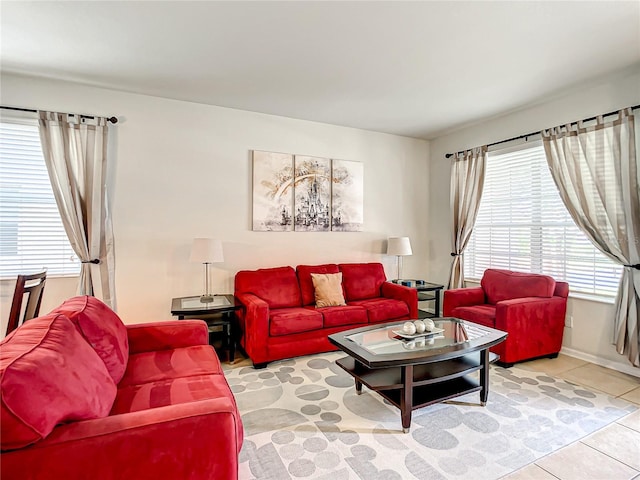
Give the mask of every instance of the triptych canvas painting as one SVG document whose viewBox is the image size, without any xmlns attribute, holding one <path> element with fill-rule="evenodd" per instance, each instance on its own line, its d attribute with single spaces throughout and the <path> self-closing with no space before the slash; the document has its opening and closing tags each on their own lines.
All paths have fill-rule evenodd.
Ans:
<svg viewBox="0 0 640 480">
<path fill-rule="evenodd" d="M 363 163 L 359 162 L 289 154 L 259 151 L 253 151 L 253 231 L 361 231 L 363 227 Z"/>
</svg>

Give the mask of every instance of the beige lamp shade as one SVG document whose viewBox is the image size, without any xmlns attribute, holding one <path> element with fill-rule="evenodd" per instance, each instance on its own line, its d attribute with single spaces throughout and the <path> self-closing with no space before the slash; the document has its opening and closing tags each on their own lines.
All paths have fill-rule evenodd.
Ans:
<svg viewBox="0 0 640 480">
<path fill-rule="evenodd" d="M 387 255 L 405 256 L 412 255 L 412 250 L 409 237 L 390 237 L 388 240 L 387 251 Z"/>
<path fill-rule="evenodd" d="M 412 250 L 409 237 L 388 237 L 387 251 L 387 255 L 395 255 L 397 258 L 397 278 L 398 280 L 402 279 L 401 272 L 402 274 L 402 257 L 412 255 Z"/>
<path fill-rule="evenodd" d="M 191 251 L 190 260 L 191 262 L 204 263 L 220 263 L 224 261 L 222 245 L 221 240 L 206 238 L 194 238 Z"/>
</svg>

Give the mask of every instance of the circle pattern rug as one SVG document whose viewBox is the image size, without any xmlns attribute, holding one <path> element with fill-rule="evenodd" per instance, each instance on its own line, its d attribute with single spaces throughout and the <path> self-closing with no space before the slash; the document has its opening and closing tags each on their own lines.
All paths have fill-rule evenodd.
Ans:
<svg viewBox="0 0 640 480">
<path fill-rule="evenodd" d="M 495 479 L 514 471 L 564 446 L 570 444 L 636 410 L 633 405 L 602 393 L 594 392 L 564 380 L 516 368 L 491 367 L 489 399 L 485 407 L 480 406 L 479 393 L 468 394 L 451 401 L 413 410 L 410 433 L 402 433 L 399 409 L 388 403 L 378 394 L 363 387 L 363 395 L 356 395 L 353 378 L 334 363 L 343 353 L 334 352 L 271 363 L 259 371 L 250 366 L 225 366 L 225 374 L 235 396 L 245 429 L 245 438 L 240 457 L 240 479 L 280 480 L 304 478 L 340 480 L 345 479 L 385 480 L 398 479 L 438 480 L 445 479 Z"/>
</svg>

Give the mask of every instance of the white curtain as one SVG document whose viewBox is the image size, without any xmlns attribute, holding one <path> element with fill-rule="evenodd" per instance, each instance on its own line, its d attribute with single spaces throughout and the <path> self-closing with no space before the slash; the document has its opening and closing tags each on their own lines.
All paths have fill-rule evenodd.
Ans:
<svg viewBox="0 0 640 480">
<path fill-rule="evenodd" d="M 115 309 L 115 263 L 112 224 L 109 209 L 107 187 L 107 152 L 108 122 L 106 118 L 97 117 L 93 119 L 70 114 L 40 111 L 39 116 L 39 130 L 45 160 L 57 205 L 68 237 L 72 247 L 82 262 L 78 290 L 78 294 L 95 295 L 94 278 L 99 278 L 103 302 Z"/>
<path fill-rule="evenodd" d="M 605 122 L 602 117 L 598 117 L 594 125 L 587 126 L 582 122 L 548 130 L 542 132 L 544 147 L 550 170 L 564 203 L 577 225 L 606 256 L 624 266 L 616 301 L 615 326 L 615 342 L 618 353 L 625 354 L 634 366 L 640 367 L 639 349 L 640 275 L 640 172 L 635 140 L 634 118 L 631 109 L 621 110 L 615 120 Z"/>
<path fill-rule="evenodd" d="M 453 157 L 452 164 L 450 202 L 453 218 L 452 255 L 453 259 L 448 288 L 459 288 L 464 286 L 464 275 L 463 254 L 473 230 L 480 202 L 484 182 L 485 168 L 485 162 L 487 147 L 483 146 L 460 153 L 456 153 Z"/>
</svg>

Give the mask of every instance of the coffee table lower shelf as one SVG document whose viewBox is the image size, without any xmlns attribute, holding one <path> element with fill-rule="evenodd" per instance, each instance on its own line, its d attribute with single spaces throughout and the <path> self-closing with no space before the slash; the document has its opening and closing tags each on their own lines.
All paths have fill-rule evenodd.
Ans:
<svg viewBox="0 0 640 480">
<path fill-rule="evenodd" d="M 404 377 L 407 366 L 396 366 L 371 369 L 349 356 L 338 359 L 335 363 L 355 378 L 356 391 L 360 394 L 363 384 L 380 395 L 401 410 L 403 417 L 412 411 L 426 406 L 480 390 L 483 388 L 479 381 L 467 375 L 482 369 L 481 354 L 475 353 L 444 361 L 415 365 L 408 370 L 412 372 L 412 378 L 405 382 Z M 493 363 L 500 357 L 489 351 L 489 363 Z M 410 386 L 411 392 L 406 391 L 405 386 Z M 403 430 L 408 432 L 408 426 L 403 426 Z"/>
</svg>

